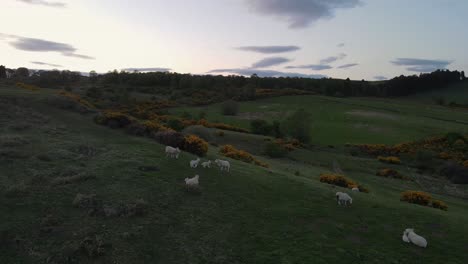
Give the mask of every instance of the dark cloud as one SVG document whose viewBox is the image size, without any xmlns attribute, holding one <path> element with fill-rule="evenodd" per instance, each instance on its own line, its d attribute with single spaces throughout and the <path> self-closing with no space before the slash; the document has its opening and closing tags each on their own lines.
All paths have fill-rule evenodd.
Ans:
<svg viewBox="0 0 468 264">
<path fill-rule="evenodd" d="M 57 2 L 41 0 L 17 0 L 17 1 L 29 4 L 37 5 L 41 5 L 51 7 L 55 7 L 62 8 L 66 7 L 66 4 L 62 2 Z"/>
<path fill-rule="evenodd" d="M 292 61 L 290 59 L 282 57 L 268 57 L 270 58 L 265 58 L 261 60 L 254 63 L 251 68 L 264 68 L 282 64 Z"/>
<path fill-rule="evenodd" d="M 73 46 L 69 44 L 56 42 L 40 39 L 23 37 L 21 36 L 9 35 L 0 33 L 0 37 L 3 39 L 10 39 L 14 40 L 8 43 L 15 48 L 20 50 L 34 52 L 56 52 L 60 53 L 65 56 L 78 58 L 85 59 L 96 59 L 89 56 L 76 53 L 77 49 L 73 47 Z"/>
<path fill-rule="evenodd" d="M 360 64 L 354 63 L 349 63 L 351 64 L 347 64 L 336 67 L 339 69 L 346 69 L 357 66 L 358 65 Z"/>
<path fill-rule="evenodd" d="M 361 4 L 361 0 L 285 0 L 244 0 L 250 7 L 252 11 L 259 14 L 278 17 L 288 22 L 290 28 L 303 28 L 308 26 L 319 19 L 334 17 L 335 10 L 340 9 L 357 7 Z"/>
<path fill-rule="evenodd" d="M 390 62 L 394 64 L 394 65 L 401 66 L 407 66 L 406 70 L 410 71 L 415 72 L 431 72 L 440 69 L 445 69 L 454 61 L 442 60 L 429 60 L 425 59 L 407 58 L 398 58 L 395 60 Z"/>
<path fill-rule="evenodd" d="M 340 53 L 340 54 L 336 56 L 332 56 L 325 58 L 321 60 L 320 59 L 320 64 L 328 64 L 344 59 L 347 55 L 343 53 Z"/>
<path fill-rule="evenodd" d="M 132 71 L 143 72 L 167 72 L 173 70 L 169 68 L 151 67 L 148 68 L 126 68 L 121 70 L 126 71 L 127 71 L 134 72 Z"/>
<path fill-rule="evenodd" d="M 308 69 L 318 71 L 330 69 L 334 68 L 328 65 L 314 64 L 309 64 L 311 65 L 306 65 L 292 66 L 288 66 L 285 68 L 290 69 Z"/>
<path fill-rule="evenodd" d="M 296 46 L 245 46 L 241 47 L 237 47 L 236 49 L 246 51 L 261 53 L 265 54 L 269 54 L 282 53 L 296 51 L 301 49 L 300 47 Z"/>
<path fill-rule="evenodd" d="M 337 47 L 341 48 L 345 46 L 345 43 L 341 43 L 337 44 Z"/>
<path fill-rule="evenodd" d="M 388 78 L 384 76 L 375 76 L 374 79 L 377 80 L 382 81 L 383 80 L 387 80 Z"/>
<path fill-rule="evenodd" d="M 56 64 L 47 63 L 43 62 L 35 61 L 31 61 L 32 64 L 41 65 L 55 67 L 63 67 L 63 66 Z"/>
<path fill-rule="evenodd" d="M 263 70 L 248 68 L 238 68 L 236 69 L 218 69 L 210 71 L 209 73 L 227 73 L 240 75 L 247 76 L 251 76 L 252 74 L 256 74 L 261 77 L 292 77 L 313 78 L 318 79 L 328 77 L 324 75 L 306 74 L 287 72 L 283 72 L 271 70 Z"/>
</svg>

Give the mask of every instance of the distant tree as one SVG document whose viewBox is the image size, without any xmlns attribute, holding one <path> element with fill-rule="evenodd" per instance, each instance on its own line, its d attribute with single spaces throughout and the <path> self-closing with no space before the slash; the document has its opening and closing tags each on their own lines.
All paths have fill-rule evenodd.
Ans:
<svg viewBox="0 0 468 264">
<path fill-rule="evenodd" d="M 461 80 L 465 80 L 466 79 L 465 74 L 465 72 L 463 71 L 461 71 Z"/>
<path fill-rule="evenodd" d="M 262 135 L 270 135 L 273 129 L 272 125 L 270 125 L 267 121 L 259 119 L 255 119 L 257 120 L 252 120 L 250 124 L 251 130 L 252 133 Z"/>
<path fill-rule="evenodd" d="M 97 75 L 96 71 L 92 70 L 94 71 L 90 71 L 89 75 L 89 79 L 91 83 L 96 83 L 98 77 L 98 73 Z"/>
<path fill-rule="evenodd" d="M 29 77 L 29 71 L 28 69 L 24 67 L 21 67 L 17 69 L 15 73 L 16 73 L 17 76 L 21 78 L 25 78 Z"/>
<path fill-rule="evenodd" d="M 6 67 L 2 65 L 0 65 L 0 79 L 5 78 L 6 78 Z"/>
<path fill-rule="evenodd" d="M 304 143 L 310 143 L 311 120 L 312 122 L 311 115 L 303 109 L 299 109 L 286 119 L 283 125 L 284 130 L 287 135 L 300 141 Z"/>
</svg>

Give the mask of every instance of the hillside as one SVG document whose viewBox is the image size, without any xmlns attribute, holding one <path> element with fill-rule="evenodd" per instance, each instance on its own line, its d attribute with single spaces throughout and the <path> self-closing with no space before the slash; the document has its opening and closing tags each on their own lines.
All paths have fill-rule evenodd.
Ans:
<svg viewBox="0 0 468 264">
<path fill-rule="evenodd" d="M 442 98 L 445 102 L 447 104 L 454 102 L 458 104 L 468 104 L 468 79 L 462 82 L 449 85 L 445 88 L 421 93 L 409 96 L 408 95 L 408 99 L 412 100 L 416 100 L 427 103 L 434 103 L 434 99 Z"/>
<path fill-rule="evenodd" d="M 321 97 L 283 97 L 243 103 L 241 107 L 242 116 L 248 117 L 254 113 L 269 120 L 291 109 L 307 106 L 314 116 L 313 141 L 321 145 L 308 150 L 303 149 L 292 151 L 290 159 L 270 159 L 258 157 L 271 165 L 267 169 L 233 160 L 231 174 L 222 173 L 217 169 L 190 169 L 189 162 L 195 156 L 184 152 L 178 160 L 166 159 L 163 146 L 150 139 L 130 136 L 119 130 L 113 130 L 93 123 L 93 114 L 85 115 L 57 108 L 47 102 L 54 90 L 27 91 L 2 87 L 0 91 L 0 208 L 0 263 L 410 263 L 465 263 L 468 240 L 468 203 L 461 196 L 447 191 L 448 187 L 467 193 L 466 187 L 453 185 L 444 180 L 434 181 L 402 165 L 391 165 L 412 177 L 416 181 L 404 181 L 375 177 L 375 171 L 383 165 L 375 159 L 363 156 L 352 156 L 340 146 L 336 148 L 322 147 L 326 144 L 396 142 L 451 130 L 467 133 L 467 125 L 454 121 L 467 120 L 466 112 L 452 111 L 444 108 L 424 109 L 419 105 L 388 100 L 332 99 Z M 371 193 L 353 193 L 352 207 L 338 207 L 334 193 L 345 189 L 318 182 L 320 173 L 329 172 L 333 161 L 337 161 L 349 177 L 369 188 Z M 448 204 L 450 210 L 446 211 L 400 202 L 400 192 L 407 190 L 427 190 L 437 184 L 432 195 Z M 226 136 L 216 143 L 248 146 L 259 142 L 262 137 L 226 131 Z M 206 111 L 208 118 L 248 127 L 248 119 L 219 116 L 215 105 L 201 109 L 184 108 L 173 111 Z M 411 226 L 429 241 L 429 248 L 423 249 L 402 242 L 401 237 L 403 230 Z M 183 179 L 200 174 L 201 193 L 184 192 Z M 86 201 L 73 205 L 76 194 L 97 195 Z M 219 156 L 217 147 L 211 146 L 207 158 L 215 159 Z M 111 214 L 120 207 L 125 209 L 122 215 Z M 96 211 L 96 207 L 105 204 L 106 212 Z M 352 128 L 356 122 L 364 127 Z"/>
</svg>

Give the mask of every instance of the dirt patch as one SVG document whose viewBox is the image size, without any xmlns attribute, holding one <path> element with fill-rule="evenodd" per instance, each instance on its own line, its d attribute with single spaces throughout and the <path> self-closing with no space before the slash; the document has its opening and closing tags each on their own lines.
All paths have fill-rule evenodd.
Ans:
<svg viewBox="0 0 468 264">
<path fill-rule="evenodd" d="M 266 111 L 264 112 L 244 112 L 237 115 L 236 117 L 239 119 L 247 120 L 264 119 L 271 116 L 274 116 L 278 118 L 283 118 L 289 115 L 290 111 L 283 112 L 277 111 Z"/>
<path fill-rule="evenodd" d="M 375 118 L 379 118 L 389 120 L 397 120 L 400 118 L 396 116 L 391 114 L 380 112 L 371 111 L 357 110 L 354 110 L 346 112 L 346 114 L 360 117 Z"/>
</svg>

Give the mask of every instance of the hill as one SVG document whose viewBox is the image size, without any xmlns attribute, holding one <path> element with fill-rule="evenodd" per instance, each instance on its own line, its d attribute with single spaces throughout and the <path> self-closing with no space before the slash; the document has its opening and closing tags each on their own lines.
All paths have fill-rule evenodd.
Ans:
<svg viewBox="0 0 468 264">
<path fill-rule="evenodd" d="M 150 139 L 130 136 L 119 130 L 114 130 L 92 123 L 93 116 L 60 109 L 51 105 L 48 100 L 54 94 L 52 90 L 25 91 L 14 88 L 1 88 L 0 93 L 0 210 L 5 213 L 0 214 L 0 263 L 409 263 L 465 263 L 468 240 L 468 206 L 466 201 L 446 191 L 448 187 L 466 191 L 441 179 L 437 183 L 403 166 L 393 165 L 416 180 L 404 181 L 375 177 L 375 171 L 383 165 L 375 159 L 363 156 L 352 156 L 342 148 L 317 147 L 292 151 L 290 159 L 270 159 L 258 157 L 271 165 L 268 169 L 230 159 L 232 170 L 230 174 L 222 173 L 217 169 L 190 169 L 188 163 L 194 156 L 184 152 L 178 160 L 165 158 L 164 147 Z M 244 113 L 275 106 L 281 114 L 290 106 L 311 105 L 320 112 L 313 114 L 328 126 L 314 128 L 315 140 L 323 140 L 324 144 L 343 142 L 357 137 L 334 140 L 346 126 L 336 125 L 342 121 L 360 119 L 364 111 L 383 111 L 401 118 L 408 124 L 414 122 L 425 127 L 409 135 L 415 137 L 444 129 L 463 129 L 467 127 L 452 121 L 438 121 L 424 117 L 427 113 L 411 105 L 403 105 L 398 112 L 392 112 L 395 102 L 366 100 L 364 104 L 348 99 L 328 100 L 322 97 L 280 97 L 261 101 L 244 103 L 241 108 Z M 338 207 L 334 193 L 345 189 L 318 182 L 320 173 L 329 172 L 332 161 L 337 161 L 348 177 L 368 187 L 371 193 L 353 193 L 352 207 Z M 400 193 L 405 190 L 435 187 L 441 187 L 431 195 L 448 203 L 450 210 L 446 211 L 400 202 Z M 426 250 L 401 242 L 402 231 L 412 226 L 430 242 Z M 262 137 L 226 131 L 226 136 L 217 143 L 254 144 Z M 183 178 L 200 174 L 201 192 L 195 193 L 183 191 Z M 388 142 L 406 138 L 404 134 L 418 125 L 407 128 L 395 121 L 388 126 L 380 117 L 370 124 L 387 128 L 394 126 L 402 133 Z M 451 120 L 463 118 L 465 113 L 455 112 L 455 118 L 440 107 L 430 113 Z M 214 159 L 219 156 L 217 147 L 211 145 L 207 158 Z M 217 107 L 204 108 L 210 118 L 216 119 Z M 229 120 L 245 126 L 248 121 L 234 118 Z M 377 141 L 386 137 L 376 136 L 369 141 Z"/>
</svg>

